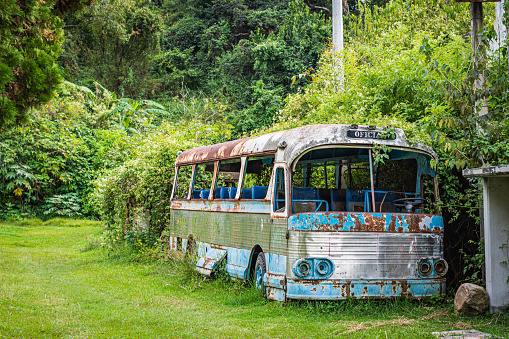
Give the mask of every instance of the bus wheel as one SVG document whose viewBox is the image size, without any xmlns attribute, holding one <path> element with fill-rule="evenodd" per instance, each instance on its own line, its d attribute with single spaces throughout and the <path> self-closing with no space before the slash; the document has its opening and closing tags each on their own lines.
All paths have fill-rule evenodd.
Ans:
<svg viewBox="0 0 509 339">
<path fill-rule="evenodd" d="M 265 257 L 263 252 L 259 252 L 255 265 L 254 272 L 254 283 L 256 288 L 261 290 L 264 297 L 266 296 L 266 288 L 263 283 L 263 278 L 266 272 L 266 268 Z"/>
</svg>

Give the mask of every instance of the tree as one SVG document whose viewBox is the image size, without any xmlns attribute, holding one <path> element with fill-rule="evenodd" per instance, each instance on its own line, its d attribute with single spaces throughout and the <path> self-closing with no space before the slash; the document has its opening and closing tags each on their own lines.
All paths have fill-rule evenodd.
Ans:
<svg viewBox="0 0 509 339">
<path fill-rule="evenodd" d="M 62 21 L 61 16 L 69 12 L 78 12 L 90 4 L 91 0 L 1 0 L 0 5 L 0 88 L 1 92 L 0 105 L 0 130 L 25 120 L 29 109 L 49 101 L 62 79 L 60 71 L 56 61 L 60 54 L 63 41 Z"/>
<path fill-rule="evenodd" d="M 53 2 L 49 2 L 30 0 L 5 0 L 0 3 L 0 87 L 2 91 L 0 102 L 0 129 L 10 126 L 25 119 L 28 109 L 50 100 L 56 87 L 61 81 L 61 75 L 55 62 L 61 50 L 60 46 L 63 41 L 62 30 L 62 20 L 52 13 Z"/>
</svg>

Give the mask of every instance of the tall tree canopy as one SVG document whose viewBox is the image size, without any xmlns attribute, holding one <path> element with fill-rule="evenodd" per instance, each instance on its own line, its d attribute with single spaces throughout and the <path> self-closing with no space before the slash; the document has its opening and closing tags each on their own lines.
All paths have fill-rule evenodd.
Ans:
<svg viewBox="0 0 509 339">
<path fill-rule="evenodd" d="M 49 101 L 55 88 L 61 81 L 60 72 L 55 62 L 61 50 L 60 46 L 63 40 L 62 29 L 62 20 L 53 14 L 51 10 L 54 3 L 34 0 L 5 0 L 0 3 L 0 86 L 2 90 L 2 97 L 0 101 L 0 127 L 9 126 L 24 118 L 28 109 L 39 104 Z"/>
<path fill-rule="evenodd" d="M 0 4 L 0 87 L 1 91 L 0 108 L 0 128 L 4 128 L 25 119 L 28 109 L 50 100 L 56 87 L 62 80 L 56 61 L 61 51 L 61 46 L 63 42 L 62 19 L 58 16 L 66 12 L 79 10 L 88 4 L 91 0 L 2 0 Z"/>
</svg>

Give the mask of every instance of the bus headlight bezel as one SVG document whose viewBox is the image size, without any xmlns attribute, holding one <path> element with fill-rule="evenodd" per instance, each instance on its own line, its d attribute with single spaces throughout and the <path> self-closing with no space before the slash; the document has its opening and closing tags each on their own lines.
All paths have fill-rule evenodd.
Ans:
<svg viewBox="0 0 509 339">
<path fill-rule="evenodd" d="M 439 276 L 444 276 L 447 274 L 448 270 L 448 263 L 442 258 L 435 260 L 433 267 L 433 269 L 436 275 Z"/>
<path fill-rule="evenodd" d="M 448 265 L 445 259 L 441 258 L 436 258 L 430 257 L 432 258 L 422 258 L 417 262 L 417 266 L 416 270 L 417 275 L 422 278 L 433 278 L 442 277 L 446 275 L 448 271 Z"/>
<path fill-rule="evenodd" d="M 323 279 L 327 278 L 331 276 L 334 270 L 334 265 L 330 259 L 324 258 L 301 258 L 296 260 L 292 266 L 293 273 L 298 277 L 302 279 Z"/>
</svg>

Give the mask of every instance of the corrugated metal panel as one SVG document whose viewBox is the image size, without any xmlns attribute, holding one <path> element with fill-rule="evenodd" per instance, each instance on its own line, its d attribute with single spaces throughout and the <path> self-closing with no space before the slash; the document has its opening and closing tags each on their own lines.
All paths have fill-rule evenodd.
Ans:
<svg viewBox="0 0 509 339">
<path fill-rule="evenodd" d="M 265 251 L 269 251 L 272 226 L 269 214 L 255 213 L 236 213 L 220 212 L 198 211 L 174 210 L 172 217 L 171 235 L 186 238 L 192 234 L 194 239 L 212 244 L 219 244 L 224 246 L 250 250 L 256 245 L 260 245 Z"/>
</svg>

